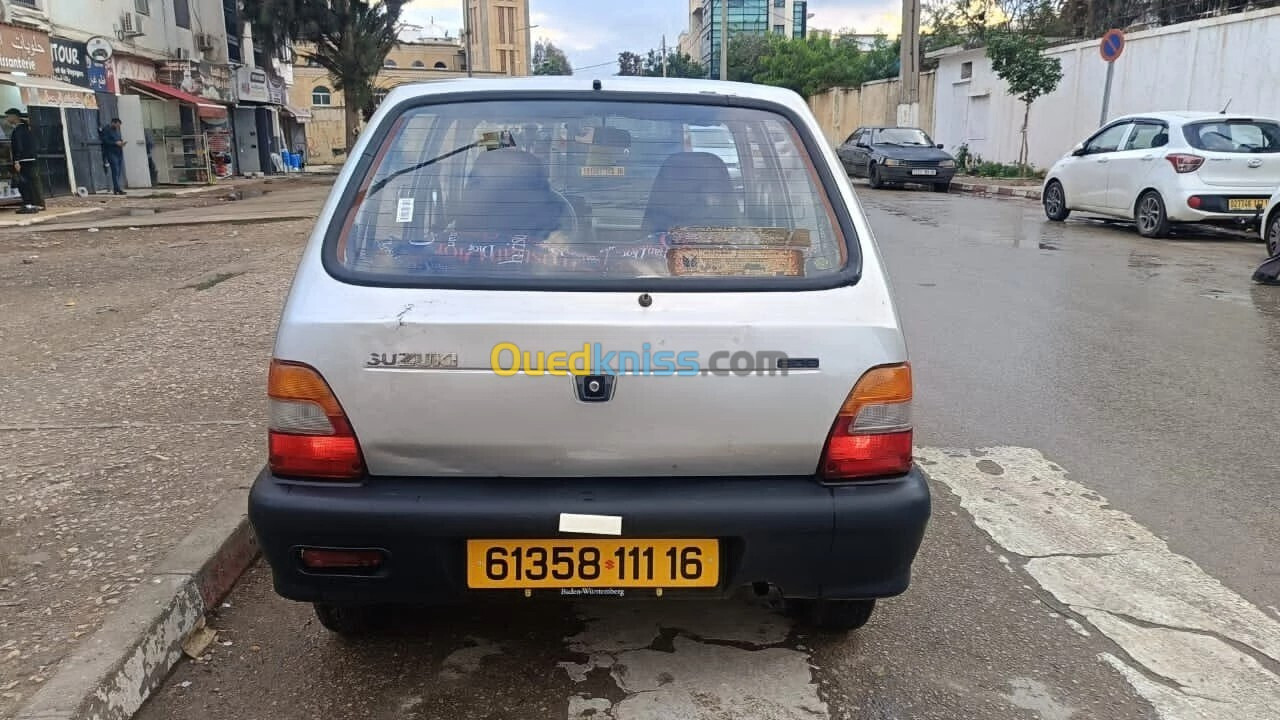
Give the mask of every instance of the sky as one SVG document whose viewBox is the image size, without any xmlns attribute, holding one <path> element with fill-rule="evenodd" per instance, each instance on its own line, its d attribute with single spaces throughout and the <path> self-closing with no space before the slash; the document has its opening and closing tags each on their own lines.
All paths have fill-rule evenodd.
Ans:
<svg viewBox="0 0 1280 720">
<path fill-rule="evenodd" d="M 669 47 L 675 46 L 680 33 L 687 28 L 689 0 L 530 0 L 532 41 L 549 40 L 566 52 L 573 67 L 587 73 L 615 73 L 618 53 L 629 50 L 643 55 L 649 48 L 660 48 L 664 32 Z M 833 30 L 849 29 L 862 33 L 883 32 L 892 38 L 900 34 L 901 0 L 809 0 L 810 28 Z M 404 11 L 405 23 L 427 26 L 434 22 L 457 38 L 462 28 L 463 0 L 410 0 Z M 404 37 L 416 37 L 416 31 L 410 30 Z"/>
</svg>

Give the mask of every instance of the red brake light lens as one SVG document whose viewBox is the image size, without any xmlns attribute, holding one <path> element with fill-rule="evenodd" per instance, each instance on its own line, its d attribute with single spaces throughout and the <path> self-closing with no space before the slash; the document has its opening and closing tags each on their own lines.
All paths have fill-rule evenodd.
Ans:
<svg viewBox="0 0 1280 720">
<path fill-rule="evenodd" d="M 862 376 L 847 397 L 838 414 L 829 433 L 820 468 L 820 475 L 826 480 L 853 480 L 898 475 L 908 472 L 912 465 L 913 430 L 910 417 L 910 405 L 912 397 L 912 378 L 909 364 L 904 364 L 874 368 Z"/>
<path fill-rule="evenodd" d="M 1172 153 L 1166 156 L 1166 160 L 1170 162 L 1176 172 L 1182 174 L 1194 172 L 1202 166 L 1205 160 L 1203 157 L 1197 155 L 1178 153 Z"/>
<path fill-rule="evenodd" d="M 272 472 L 281 476 L 320 479 L 349 480 L 359 478 L 365 470 L 360 447 L 344 411 L 328 385 L 316 370 L 303 364 L 273 360 L 269 374 L 268 391 L 270 410 L 269 443 L 269 465 Z"/>
</svg>

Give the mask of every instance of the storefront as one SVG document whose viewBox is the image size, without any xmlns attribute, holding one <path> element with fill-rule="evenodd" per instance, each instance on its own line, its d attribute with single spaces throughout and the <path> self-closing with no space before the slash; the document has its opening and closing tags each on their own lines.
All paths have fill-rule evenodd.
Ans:
<svg viewBox="0 0 1280 720">
<path fill-rule="evenodd" d="M 103 152 L 97 131 L 116 114 L 113 77 L 109 65 L 109 52 L 107 62 L 98 62 L 91 57 L 87 43 L 58 37 L 50 37 L 53 77 L 59 81 L 95 94 L 95 107 L 65 107 L 68 142 L 67 151 L 70 156 L 75 187 L 83 188 L 88 192 L 108 192 L 112 189 L 109 172 L 104 165 Z"/>
<path fill-rule="evenodd" d="M 97 100 L 92 90 L 55 79 L 51 39 L 46 32 L 0 23 L 0 82 L 0 112 L 9 108 L 17 108 L 26 112 L 36 144 L 36 163 L 46 195 L 54 196 L 70 193 L 81 187 L 93 187 L 95 183 L 91 175 L 92 157 L 80 157 L 80 151 L 96 134 Z M 6 201 L 13 192 L 7 190 L 13 162 L 5 125 L 5 136 L 0 145 L 0 181 L 6 189 Z"/>
<path fill-rule="evenodd" d="M 284 139 L 289 151 L 302 156 L 304 163 L 307 159 L 307 152 L 306 125 L 313 118 L 310 109 L 300 109 L 284 103 L 282 107 L 281 120 Z"/>
<path fill-rule="evenodd" d="M 274 102 L 272 89 L 274 77 L 262 68 L 243 67 L 237 70 L 236 81 L 236 106 L 234 110 L 233 123 L 236 168 L 241 175 L 250 175 L 260 173 L 271 174 L 276 172 L 276 162 L 272 154 L 279 158 L 277 145 L 281 142 L 279 111 L 284 95 L 282 82 Z"/>
<path fill-rule="evenodd" d="M 144 125 L 151 143 L 157 181 L 161 184 L 206 184 L 217 180 L 223 160 L 217 150 L 218 138 L 227 133 L 228 113 L 226 106 L 159 81 L 123 80 L 124 90 L 142 97 Z"/>
</svg>

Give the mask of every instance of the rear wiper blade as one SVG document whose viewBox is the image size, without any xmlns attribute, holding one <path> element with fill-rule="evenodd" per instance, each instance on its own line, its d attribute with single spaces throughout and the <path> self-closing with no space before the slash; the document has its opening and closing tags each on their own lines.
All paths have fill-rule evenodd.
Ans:
<svg viewBox="0 0 1280 720">
<path fill-rule="evenodd" d="M 392 180 L 404 174 L 418 170 L 472 149 L 479 146 L 481 142 L 477 141 L 468 145 L 461 147 L 444 154 L 402 169 L 397 171 L 378 181 L 371 186 L 365 197 L 373 195 L 380 191 Z"/>
</svg>

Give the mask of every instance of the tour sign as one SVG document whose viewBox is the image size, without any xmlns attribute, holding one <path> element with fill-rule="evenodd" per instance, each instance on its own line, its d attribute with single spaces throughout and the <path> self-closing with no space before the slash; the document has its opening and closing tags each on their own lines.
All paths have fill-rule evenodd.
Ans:
<svg viewBox="0 0 1280 720">
<path fill-rule="evenodd" d="M 1123 32 L 1118 29 L 1113 29 L 1106 32 L 1102 37 L 1099 50 L 1103 60 L 1107 62 L 1113 62 L 1121 55 L 1125 46 L 1125 37 Z"/>
</svg>

